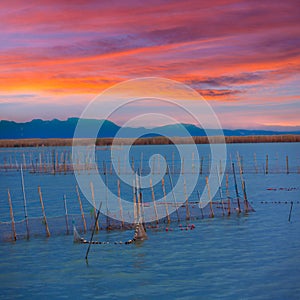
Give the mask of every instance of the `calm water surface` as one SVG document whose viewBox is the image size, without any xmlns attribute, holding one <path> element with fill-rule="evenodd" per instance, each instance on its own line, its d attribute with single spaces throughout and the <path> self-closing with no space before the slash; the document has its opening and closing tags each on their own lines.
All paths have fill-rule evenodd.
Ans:
<svg viewBox="0 0 300 300">
<path fill-rule="evenodd" d="M 247 185 L 249 200 L 257 211 L 248 215 L 237 215 L 192 221 L 196 225 L 194 230 L 181 230 L 176 222 L 171 225 L 173 230 L 166 232 L 162 225 L 159 230 L 148 230 L 149 239 L 138 245 L 115 245 L 113 241 L 125 241 L 132 237 L 132 231 L 100 232 L 95 239 L 110 241 L 105 245 L 92 245 L 87 265 L 84 259 L 87 245 L 73 244 L 72 236 L 62 235 L 49 238 L 40 237 L 32 238 L 28 241 L 20 240 L 15 243 L 9 242 L 0 242 L 0 299 L 49 299 L 57 298 L 92 299 L 151 299 L 157 297 L 167 299 L 299 299 L 300 291 L 300 195 L 299 174 L 249 174 L 244 175 Z M 228 150 L 235 152 L 237 148 L 246 159 L 248 150 L 251 155 L 255 152 L 264 154 L 262 145 L 251 145 L 250 149 L 241 145 L 235 145 Z M 299 157 L 299 145 L 276 146 L 272 153 L 276 156 L 277 151 L 288 152 L 296 162 Z M 294 201 L 291 222 L 288 222 L 290 201 Z M 1 190 L 5 187 L 4 181 L 6 177 L 1 176 Z M 275 187 L 276 191 L 266 190 Z"/>
</svg>

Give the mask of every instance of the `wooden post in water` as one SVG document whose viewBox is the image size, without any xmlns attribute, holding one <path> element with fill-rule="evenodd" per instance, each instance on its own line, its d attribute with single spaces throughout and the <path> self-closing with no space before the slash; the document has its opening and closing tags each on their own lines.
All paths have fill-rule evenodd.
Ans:
<svg viewBox="0 0 300 300">
<path fill-rule="evenodd" d="M 228 210 L 228 217 L 231 213 L 231 205 L 230 200 L 229 185 L 229 177 L 228 179 L 229 175 L 227 173 L 226 176 L 226 192 L 228 203 L 228 208 L 227 206 Z"/>
<path fill-rule="evenodd" d="M 204 174 L 203 173 L 203 164 L 204 158 L 202 155 L 200 162 L 200 175 Z"/>
<path fill-rule="evenodd" d="M 82 221 L 83 221 L 84 233 L 86 233 L 87 229 L 85 217 L 83 208 L 81 199 L 79 191 L 78 185 L 76 185 L 76 191 L 79 204 L 81 213 Z"/>
<path fill-rule="evenodd" d="M 182 157 L 181 171 L 181 174 L 184 175 L 184 157 Z"/>
<path fill-rule="evenodd" d="M 91 193 L 92 199 L 93 208 L 94 216 L 95 221 L 97 216 L 96 209 L 96 204 L 95 200 L 94 189 L 93 182 L 90 182 Z M 96 231 L 99 231 L 99 226 L 98 221 L 97 219 L 96 226 Z"/>
<path fill-rule="evenodd" d="M 210 205 L 210 217 L 213 218 L 214 218 L 214 214 L 213 209 L 211 196 L 210 192 L 210 188 L 209 184 L 208 177 L 206 177 L 206 185 L 208 194 L 208 198 Z"/>
<path fill-rule="evenodd" d="M 174 150 L 172 153 L 172 174 L 176 173 L 175 172 L 175 161 Z"/>
<path fill-rule="evenodd" d="M 235 171 L 234 164 L 235 163 L 232 163 L 232 167 L 234 178 L 235 188 L 237 200 L 238 208 L 238 213 L 242 212 L 241 211 L 240 203 L 240 199 L 239 197 L 237 184 Z"/>
<path fill-rule="evenodd" d="M 170 223 L 171 220 L 170 219 L 169 211 L 168 210 L 168 206 L 166 200 L 166 193 L 164 181 L 164 178 L 162 178 L 161 183 L 162 183 L 162 187 L 164 196 L 164 200 L 166 212 L 166 215 L 168 223 Z"/>
<path fill-rule="evenodd" d="M 254 164 L 255 172 L 257 175 L 258 171 L 257 166 L 256 154 L 255 151 L 253 155 L 254 159 Z"/>
<path fill-rule="evenodd" d="M 291 218 L 291 215 L 293 207 L 293 201 L 291 201 L 291 205 L 289 215 L 288 221 L 290 222 Z"/>
<path fill-rule="evenodd" d="M 203 208 L 200 196 L 199 190 L 197 190 L 197 192 L 199 203 L 200 208 L 201 212 L 202 218 L 203 220 L 204 216 Z"/>
<path fill-rule="evenodd" d="M 66 233 L 68 236 L 69 232 L 68 217 L 67 204 L 66 197 L 65 193 L 63 198 L 64 202 L 65 215 L 66 229 Z"/>
<path fill-rule="evenodd" d="M 133 204 L 134 218 L 134 222 L 132 223 L 137 224 L 138 220 L 137 217 L 138 219 L 137 212 L 137 205 L 136 201 L 137 203 L 136 194 L 136 183 L 134 178 L 133 181 L 133 186 L 132 184 L 133 190 Z"/>
<path fill-rule="evenodd" d="M 152 178 L 150 178 L 150 185 L 152 196 L 153 205 L 154 207 L 154 211 L 157 225 L 159 223 L 157 209 L 156 205 L 155 196 L 154 190 L 152 182 Z"/>
<path fill-rule="evenodd" d="M 248 212 L 249 210 L 249 205 L 247 197 L 246 190 L 245 182 L 243 179 L 242 183 L 242 187 L 244 198 L 244 208 L 245 212 Z"/>
<path fill-rule="evenodd" d="M 186 181 L 184 177 L 184 194 L 185 198 L 186 212 L 186 220 L 190 220 L 189 204 L 186 190 Z M 179 215 L 178 218 L 179 220 Z"/>
<path fill-rule="evenodd" d="M 45 211 L 43 202 L 41 189 L 39 185 L 38 189 L 39 197 L 41 205 L 43 217 L 44 225 L 45 223 L 46 233 L 47 237 L 50 237 L 50 233 L 48 225 Z"/>
<path fill-rule="evenodd" d="M 23 196 L 24 210 L 25 220 L 26 224 L 27 238 L 28 240 L 29 238 L 29 226 L 27 210 L 27 205 L 25 189 L 24 179 L 22 165 L 21 166 L 21 180 Z"/>
<path fill-rule="evenodd" d="M 16 235 L 15 224 L 13 210 L 12 204 L 11 197 L 9 189 L 8 190 L 8 199 L 10 210 L 11 223 L 12 227 L 12 232 L 14 241 L 18 240 L 17 239 Z"/>
<path fill-rule="evenodd" d="M 175 196 L 173 183 L 169 168 L 169 166 L 167 163 L 167 171 L 169 178 L 171 189 L 171 191 L 173 199 L 175 205 L 176 211 L 178 222 L 180 222 L 180 218 L 179 214 L 178 209 L 177 201 Z M 188 215 L 189 217 L 189 214 Z"/>
<path fill-rule="evenodd" d="M 268 168 L 269 170 L 268 165 L 268 153 L 266 156 L 266 167 L 265 172 L 267 175 L 269 171 Z"/>
<path fill-rule="evenodd" d="M 217 168 L 217 172 L 219 187 L 219 193 L 221 201 L 222 209 L 222 214 L 224 217 L 225 213 L 223 200 L 222 185 L 219 172 L 218 170 L 218 166 Z M 221 160 L 220 161 L 221 163 Z"/>
<path fill-rule="evenodd" d="M 286 174 L 289 174 L 289 160 L 287 155 L 286 158 Z"/>
<path fill-rule="evenodd" d="M 192 152 L 192 153 L 192 174 L 195 174 L 195 166 L 194 159 L 195 161 L 194 152 Z"/>
<path fill-rule="evenodd" d="M 120 183 L 120 181 L 119 178 L 117 182 L 118 186 L 118 199 L 120 211 L 121 225 L 122 229 L 124 226 L 123 211 L 122 207 L 121 198 Z"/>
</svg>

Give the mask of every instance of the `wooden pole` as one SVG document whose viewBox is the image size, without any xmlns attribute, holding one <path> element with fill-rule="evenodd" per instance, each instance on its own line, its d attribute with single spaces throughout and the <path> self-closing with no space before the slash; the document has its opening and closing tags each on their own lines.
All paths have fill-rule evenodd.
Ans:
<svg viewBox="0 0 300 300">
<path fill-rule="evenodd" d="M 159 223 L 157 209 L 156 205 L 155 196 L 154 190 L 152 182 L 152 178 L 150 178 L 150 185 L 152 196 L 152 201 L 153 201 L 155 216 L 157 225 Z"/>
<path fill-rule="evenodd" d="M 66 233 L 68 236 L 69 232 L 68 217 L 67 204 L 66 197 L 65 193 L 63 198 L 64 202 L 65 215 L 66 227 Z"/>
<path fill-rule="evenodd" d="M 176 173 L 175 172 L 175 161 L 174 150 L 172 153 L 172 174 Z"/>
<path fill-rule="evenodd" d="M 214 214 L 213 209 L 211 196 L 210 192 L 210 188 L 209 184 L 208 177 L 206 177 L 206 184 L 208 193 L 208 197 L 210 205 L 210 217 L 213 218 L 214 218 Z"/>
<path fill-rule="evenodd" d="M 86 233 L 87 229 L 85 217 L 83 208 L 81 199 L 79 191 L 78 185 L 76 185 L 76 191 L 79 204 L 81 213 L 82 221 L 83 221 L 84 233 Z"/>
<path fill-rule="evenodd" d="M 181 174 L 184 175 L 184 156 L 182 159 L 181 172 Z"/>
<path fill-rule="evenodd" d="M 266 156 L 266 166 L 265 173 L 268 174 L 268 153 Z"/>
<path fill-rule="evenodd" d="M 257 161 L 256 157 L 256 153 L 254 153 L 254 160 L 255 172 L 258 173 Z"/>
<path fill-rule="evenodd" d="M 222 186 L 221 186 L 222 184 L 220 179 L 220 175 L 217 167 L 217 171 L 219 186 L 219 193 L 221 201 L 222 209 L 222 213 L 223 217 L 225 215 L 224 204 L 223 199 Z"/>
<path fill-rule="evenodd" d="M 240 213 L 241 212 L 240 201 L 238 190 L 237 184 L 235 171 L 234 164 L 235 163 L 232 163 L 232 167 L 234 178 L 235 188 L 237 200 L 238 208 L 238 213 Z"/>
<path fill-rule="evenodd" d="M 16 235 L 15 224 L 13 210 L 12 204 L 11 197 L 9 189 L 8 190 L 8 199 L 10 210 L 11 223 L 12 227 L 12 232 L 14 241 L 18 240 L 17 239 Z"/>
<path fill-rule="evenodd" d="M 184 177 L 184 193 L 185 197 L 186 213 L 186 220 L 190 220 L 189 204 L 187 195 L 186 190 L 186 181 Z M 179 220 L 179 215 L 178 218 Z"/>
<path fill-rule="evenodd" d="M 96 209 L 96 204 L 95 200 L 94 189 L 93 182 L 90 182 L 91 193 L 93 206 L 94 218 L 95 220 L 96 218 L 96 214 L 97 216 Z M 97 220 L 96 227 L 97 232 L 99 229 L 99 225 Z"/>
<path fill-rule="evenodd" d="M 120 184 L 120 180 L 117 181 L 118 187 L 118 199 L 120 211 L 121 225 L 122 229 L 124 226 L 123 211 L 122 207 L 121 198 Z"/>
<path fill-rule="evenodd" d="M 100 204 L 95 220 L 94 226 L 92 232 L 88 248 L 86 254 L 85 259 L 87 263 L 88 260 L 88 256 L 92 242 L 95 231 L 95 229 L 98 223 L 98 219 L 99 217 L 102 204 L 102 202 L 101 200 Z"/>
<path fill-rule="evenodd" d="M 173 183 L 170 172 L 168 164 L 167 165 L 167 171 L 169 178 L 171 189 L 171 191 L 173 199 L 175 205 L 176 211 L 178 222 L 180 222 L 180 218 L 179 214 L 178 209 L 177 201 L 175 196 Z M 188 202 L 188 199 L 187 200 Z M 188 215 L 189 217 L 189 214 Z"/>
<path fill-rule="evenodd" d="M 24 210 L 25 220 L 26 224 L 27 238 L 28 240 L 29 238 L 29 224 L 28 220 L 27 205 L 25 189 L 24 178 L 22 166 L 21 164 L 21 170 L 20 168 L 21 174 L 21 180 L 23 196 Z"/>
<path fill-rule="evenodd" d="M 291 205 L 289 215 L 288 221 L 290 222 L 291 218 L 291 215 L 293 207 L 293 201 L 291 201 Z"/>
<path fill-rule="evenodd" d="M 46 233 L 47 237 L 50 237 L 50 233 L 48 225 L 45 211 L 43 202 L 41 189 L 39 185 L 38 189 L 39 197 L 41 205 L 43 217 L 44 225 L 45 223 Z"/>
<path fill-rule="evenodd" d="M 228 203 L 228 217 L 231 213 L 231 205 L 230 200 L 229 185 L 229 176 L 230 175 L 226 174 L 226 192 Z"/>
<path fill-rule="evenodd" d="M 286 174 L 289 174 L 289 160 L 287 155 L 286 158 Z"/>
<path fill-rule="evenodd" d="M 249 205 L 247 197 L 246 190 L 245 182 L 243 179 L 242 183 L 242 187 L 244 198 L 244 206 L 245 212 L 248 212 L 249 210 Z"/>
<path fill-rule="evenodd" d="M 204 216 L 203 207 L 201 202 L 200 199 L 201 199 L 200 196 L 199 190 L 197 190 L 197 192 L 199 203 L 200 208 L 202 217 L 203 220 Z"/>
<path fill-rule="evenodd" d="M 168 206 L 166 200 L 166 193 L 164 181 L 164 178 L 162 178 L 161 183 L 162 183 L 162 187 L 164 196 L 164 200 L 166 212 L 166 215 L 168 223 L 170 223 L 171 220 L 170 219 L 169 211 L 168 210 Z"/>
<path fill-rule="evenodd" d="M 204 158 L 202 155 L 200 162 L 200 175 L 204 174 L 203 173 L 203 164 Z"/>
<path fill-rule="evenodd" d="M 136 195 L 136 183 L 134 178 L 133 180 L 133 186 L 132 184 L 133 190 L 133 202 L 134 218 L 134 224 L 137 224 L 138 220 L 137 217 L 137 213 L 136 200 L 137 202 Z"/>
</svg>

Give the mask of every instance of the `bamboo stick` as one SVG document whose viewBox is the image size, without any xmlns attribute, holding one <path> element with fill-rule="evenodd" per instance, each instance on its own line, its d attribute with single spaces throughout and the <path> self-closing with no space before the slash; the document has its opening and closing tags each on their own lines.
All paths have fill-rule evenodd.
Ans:
<svg viewBox="0 0 300 300">
<path fill-rule="evenodd" d="M 159 223 L 157 209 L 156 205 L 155 196 L 154 190 L 152 182 L 152 178 L 150 178 L 150 185 L 152 196 L 152 198 L 154 209 L 156 221 L 157 225 Z"/>
<path fill-rule="evenodd" d="M 164 196 L 164 201 L 166 213 L 166 215 L 168 223 L 170 223 L 171 219 L 170 221 L 170 217 L 168 209 L 168 205 L 166 201 L 166 193 L 164 181 L 164 178 L 162 178 L 161 183 L 162 183 L 162 187 Z"/>
<path fill-rule="evenodd" d="M 228 217 L 231 213 L 231 205 L 230 200 L 229 185 L 229 176 L 230 175 L 226 174 L 226 192 L 228 203 Z"/>
<path fill-rule="evenodd" d="M 200 162 L 200 175 L 204 174 L 203 173 L 203 164 L 204 158 L 202 155 Z"/>
<path fill-rule="evenodd" d="M 87 228 L 84 212 L 81 199 L 79 191 L 78 185 L 76 185 L 76 191 L 79 204 L 81 213 L 82 221 L 83 221 L 84 233 L 86 233 L 87 229 Z"/>
<path fill-rule="evenodd" d="M 93 208 L 94 218 L 96 220 L 97 213 L 96 212 L 96 204 L 95 200 L 94 189 L 93 182 L 90 182 L 90 186 L 92 199 Z M 99 231 L 99 226 L 98 221 L 97 219 L 96 226 L 96 231 Z"/>
<path fill-rule="evenodd" d="M 27 239 L 29 239 L 29 225 L 27 209 L 27 205 L 25 189 L 24 178 L 22 166 L 21 164 L 21 180 L 23 196 L 24 210 L 26 226 L 27 235 Z"/>
<path fill-rule="evenodd" d="M 41 189 L 39 185 L 38 189 L 39 197 L 41 205 L 43 217 L 44 225 L 45 223 L 46 233 L 47 237 L 50 237 L 50 233 L 48 225 L 45 211 L 43 202 Z"/>
<path fill-rule="evenodd" d="M 287 155 L 286 158 L 286 174 L 289 174 L 289 159 Z"/>
<path fill-rule="evenodd" d="M 133 190 L 133 203 L 134 219 L 134 224 L 137 224 L 138 220 L 137 219 L 137 210 L 136 203 L 137 199 L 136 198 L 136 184 L 134 178 L 133 180 L 133 186 L 132 184 Z"/>
<path fill-rule="evenodd" d="M 123 210 L 122 208 L 121 197 L 120 184 L 120 180 L 117 181 L 118 187 L 118 199 L 120 211 L 121 225 L 122 229 L 124 226 Z"/>
<path fill-rule="evenodd" d="M 199 203 L 200 208 L 202 217 L 203 220 L 204 216 L 203 208 L 202 204 L 200 200 L 201 200 L 199 190 L 197 190 L 197 192 Z"/>
<path fill-rule="evenodd" d="M 234 178 L 235 188 L 237 200 L 238 208 L 238 213 L 240 213 L 241 212 L 240 201 L 238 190 L 237 184 L 235 171 L 234 164 L 235 163 L 232 163 L 232 167 Z"/>
<path fill-rule="evenodd" d="M 210 205 L 210 217 L 213 218 L 214 218 L 214 214 L 213 209 L 211 196 L 210 192 L 210 188 L 209 184 L 208 177 L 206 177 L 206 185 L 207 187 L 208 197 Z"/>
<path fill-rule="evenodd" d="M 269 171 L 268 168 L 268 153 L 266 156 L 266 168 L 265 172 L 267 175 Z"/>
<path fill-rule="evenodd" d="M 189 205 L 186 189 L 186 181 L 184 177 L 184 193 L 185 197 L 186 213 L 186 220 L 190 220 L 190 216 Z M 179 215 L 178 218 L 179 220 Z"/>
<path fill-rule="evenodd" d="M 246 190 L 245 182 L 243 179 L 242 183 L 242 187 L 244 198 L 244 206 L 245 212 L 248 212 L 249 210 L 249 205 L 247 197 Z"/>
<path fill-rule="evenodd" d="M 12 227 L 12 232 L 14 241 L 18 240 L 17 239 L 15 225 L 14 216 L 12 204 L 11 197 L 9 189 L 8 190 L 8 199 L 10 210 L 11 223 Z"/>
<path fill-rule="evenodd" d="M 67 204 L 66 197 L 65 193 L 63 198 L 64 202 L 65 215 L 66 229 L 66 233 L 68 236 L 69 232 L 68 217 Z"/>
</svg>

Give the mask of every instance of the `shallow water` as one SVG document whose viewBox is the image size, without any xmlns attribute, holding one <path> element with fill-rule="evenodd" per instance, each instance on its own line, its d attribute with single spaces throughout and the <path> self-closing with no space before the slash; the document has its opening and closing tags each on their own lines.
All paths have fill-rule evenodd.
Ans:
<svg viewBox="0 0 300 300">
<path fill-rule="evenodd" d="M 156 297 L 169 299 L 298 299 L 300 292 L 300 186 L 298 173 L 284 174 L 261 174 L 245 173 L 249 201 L 257 212 L 251 213 L 191 221 L 195 226 L 195 230 L 185 230 L 185 222 L 181 227 L 175 222 L 170 225 L 172 230 L 166 231 L 164 226 L 160 226 L 159 230 L 147 229 L 149 239 L 140 244 L 116 245 L 113 241 L 124 241 L 132 238 L 133 231 L 100 231 L 94 239 L 111 242 L 105 245 L 92 245 L 87 265 L 84 258 L 88 245 L 74 244 L 72 235 L 62 235 L 45 238 L 40 236 L 14 242 L 0 242 L 0 299 L 18 299 L 65 298 L 72 297 L 76 299 L 88 298 L 105 299 L 152 299 Z M 240 151 L 246 162 L 247 152 L 251 153 L 251 161 L 253 152 L 260 153 L 264 158 L 263 145 L 233 145 L 228 151 Z M 287 144 L 268 149 L 270 156 L 278 151 L 287 152 L 296 162 L 299 158 L 299 145 Z M 1 180 L 1 190 L 11 180 L 5 175 Z M 294 204 L 290 222 L 287 222 L 292 200 Z M 266 190 L 274 187 L 277 190 Z M 84 235 L 89 238 L 90 233 Z"/>
</svg>

